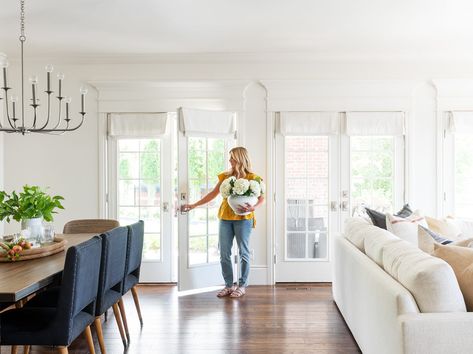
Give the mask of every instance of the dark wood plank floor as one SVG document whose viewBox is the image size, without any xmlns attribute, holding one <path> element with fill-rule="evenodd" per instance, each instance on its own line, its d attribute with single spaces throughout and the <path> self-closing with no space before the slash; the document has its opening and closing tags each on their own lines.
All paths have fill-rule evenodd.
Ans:
<svg viewBox="0 0 473 354">
<path fill-rule="evenodd" d="M 217 298 L 215 292 L 178 296 L 176 286 L 152 286 L 146 285 L 138 287 L 145 326 L 141 330 L 131 296 L 126 296 L 125 301 L 131 337 L 131 344 L 125 352 L 111 310 L 108 320 L 104 325 L 104 334 L 108 353 L 151 353 L 213 353 L 344 353 L 361 353 L 351 334 L 332 300 L 331 287 L 323 284 L 280 284 L 276 286 L 252 286 L 248 288 L 247 295 L 239 299 Z M 85 341 L 81 336 L 70 346 L 70 353 L 88 353 Z M 55 349 L 33 346 L 30 354 L 54 353 Z M 93 329 L 97 353 L 100 353 L 95 333 Z M 1 354 L 10 352 L 8 347 L 2 347 Z"/>
</svg>

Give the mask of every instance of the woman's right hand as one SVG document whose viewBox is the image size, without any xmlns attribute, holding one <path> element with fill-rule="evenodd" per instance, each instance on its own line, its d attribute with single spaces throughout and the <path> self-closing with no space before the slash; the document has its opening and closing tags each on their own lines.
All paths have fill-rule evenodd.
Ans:
<svg viewBox="0 0 473 354">
<path fill-rule="evenodd" d="M 187 212 L 195 208 L 196 207 L 192 204 L 185 204 L 181 205 L 181 209 L 180 207 L 181 212 Z"/>
</svg>

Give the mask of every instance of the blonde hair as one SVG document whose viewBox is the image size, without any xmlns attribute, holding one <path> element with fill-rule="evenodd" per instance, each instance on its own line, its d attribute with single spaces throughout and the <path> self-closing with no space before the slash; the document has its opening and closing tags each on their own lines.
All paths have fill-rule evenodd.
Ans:
<svg viewBox="0 0 473 354">
<path fill-rule="evenodd" d="M 237 177 L 238 178 L 245 178 L 247 174 L 252 173 L 251 168 L 251 164 L 247 149 L 243 147 L 236 147 L 231 149 L 229 153 L 230 157 L 231 158 L 236 161 L 236 165 L 228 171 L 228 175 Z"/>
</svg>

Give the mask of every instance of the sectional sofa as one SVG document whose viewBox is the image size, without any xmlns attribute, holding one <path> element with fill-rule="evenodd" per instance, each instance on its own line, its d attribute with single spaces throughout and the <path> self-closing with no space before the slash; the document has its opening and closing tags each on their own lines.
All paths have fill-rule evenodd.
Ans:
<svg viewBox="0 0 473 354">
<path fill-rule="evenodd" d="M 473 353 L 473 313 L 466 312 L 465 303 L 453 270 L 447 263 L 422 251 L 417 247 L 399 238 L 387 231 L 372 225 L 360 218 L 352 218 L 347 221 L 344 234 L 334 238 L 334 268 L 333 291 L 334 300 L 362 351 L 366 354 L 452 354 Z"/>
</svg>

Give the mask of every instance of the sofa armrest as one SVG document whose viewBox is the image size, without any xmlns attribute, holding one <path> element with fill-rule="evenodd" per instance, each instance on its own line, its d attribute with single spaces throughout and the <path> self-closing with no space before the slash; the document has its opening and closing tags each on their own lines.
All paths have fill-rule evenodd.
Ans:
<svg viewBox="0 0 473 354">
<path fill-rule="evenodd" d="M 458 354 L 467 353 L 471 353 L 473 349 L 473 313 L 463 312 L 455 313 L 428 313 L 406 314 L 398 316 L 400 322 L 403 339 L 403 348 L 404 354 L 434 354 L 453 353 Z"/>
</svg>

